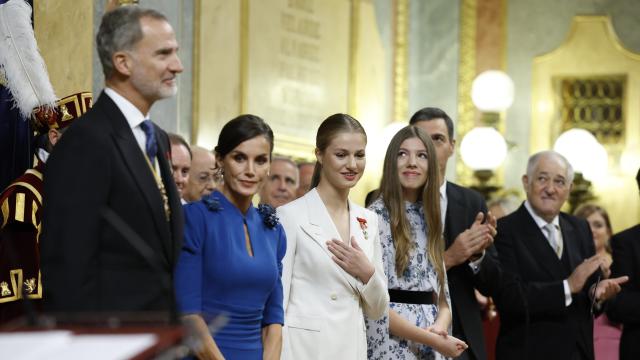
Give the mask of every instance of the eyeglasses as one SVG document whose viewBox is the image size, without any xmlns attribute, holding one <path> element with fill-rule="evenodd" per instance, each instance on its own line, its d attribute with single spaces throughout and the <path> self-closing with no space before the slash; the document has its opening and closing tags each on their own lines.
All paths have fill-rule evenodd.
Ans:
<svg viewBox="0 0 640 360">
<path fill-rule="evenodd" d="M 217 178 L 215 173 L 200 173 L 196 178 L 197 182 L 201 184 L 211 183 L 215 183 Z"/>
</svg>

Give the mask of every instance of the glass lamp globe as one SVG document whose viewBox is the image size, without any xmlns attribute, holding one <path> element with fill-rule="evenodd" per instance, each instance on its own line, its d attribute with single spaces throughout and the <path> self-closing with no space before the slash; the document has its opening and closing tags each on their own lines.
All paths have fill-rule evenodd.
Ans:
<svg viewBox="0 0 640 360">
<path fill-rule="evenodd" d="M 471 98 L 475 106 L 482 112 L 500 112 L 505 110 L 510 107 L 514 99 L 514 84 L 510 77 L 505 72 L 496 70 L 489 70 L 483 72 L 476 77 L 472 84 Z"/>
<path fill-rule="evenodd" d="M 567 159 L 574 169 L 574 171 L 582 173 L 585 179 L 590 180 L 596 179 L 606 174 L 608 163 L 608 156 L 606 150 L 589 131 L 577 128 L 568 130 L 561 134 L 556 141 L 554 145 L 554 150 L 561 154 Z"/>
<path fill-rule="evenodd" d="M 506 157 L 507 151 L 507 145 L 503 136 L 493 127 L 476 127 L 467 133 L 462 140 L 461 145 L 461 153 L 462 159 L 467 166 L 476 171 L 481 170 L 494 170 L 500 166 Z"/>
<path fill-rule="evenodd" d="M 591 158 L 590 150 L 594 148 L 597 143 L 596 138 L 587 130 L 575 128 L 564 132 L 558 137 L 554 145 L 554 150 L 563 155 L 571 164 L 576 172 L 580 172 L 584 174 L 589 165 Z"/>
</svg>

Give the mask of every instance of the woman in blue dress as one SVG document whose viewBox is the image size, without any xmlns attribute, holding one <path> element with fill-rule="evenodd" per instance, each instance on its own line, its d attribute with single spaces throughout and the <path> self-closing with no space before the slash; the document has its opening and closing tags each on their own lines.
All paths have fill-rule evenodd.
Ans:
<svg viewBox="0 0 640 360">
<path fill-rule="evenodd" d="M 224 183 L 221 189 L 199 201 L 184 206 L 185 224 L 184 243 L 175 274 L 175 284 L 178 308 L 187 323 L 195 333 L 194 353 L 200 359 L 280 359 L 283 316 L 283 296 L 281 278 L 282 262 L 286 249 L 286 238 L 272 208 L 266 204 L 256 208 L 252 205 L 252 199 L 268 176 L 273 145 L 273 132 L 261 118 L 251 115 L 242 115 L 227 123 L 221 131 L 218 144 L 215 149 L 217 166 L 222 172 Z M 227 323 L 212 335 L 218 314 L 226 317 Z"/>
<path fill-rule="evenodd" d="M 370 359 L 440 359 L 459 356 L 467 347 L 464 342 L 448 334 L 451 323 L 450 301 L 443 258 L 444 244 L 440 211 L 438 172 L 434 146 L 429 137 L 420 128 L 409 126 L 399 131 L 392 139 L 386 153 L 380 189 L 381 196 L 368 207 L 378 215 L 379 230 L 384 267 L 388 282 L 390 305 L 388 315 L 379 320 L 367 319 L 367 333 L 368 355 Z"/>
</svg>

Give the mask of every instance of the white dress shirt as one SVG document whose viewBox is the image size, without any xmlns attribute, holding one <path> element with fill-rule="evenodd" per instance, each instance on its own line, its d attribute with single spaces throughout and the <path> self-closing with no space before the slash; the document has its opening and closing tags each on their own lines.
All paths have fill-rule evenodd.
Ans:
<svg viewBox="0 0 640 360">
<path fill-rule="evenodd" d="M 124 116 L 132 130 L 134 136 L 143 154 L 146 154 L 146 135 L 140 126 L 143 121 L 148 118 L 148 114 L 143 115 L 138 108 L 134 106 L 131 102 L 112 89 L 107 87 L 104 91 L 114 102 Z"/>
</svg>

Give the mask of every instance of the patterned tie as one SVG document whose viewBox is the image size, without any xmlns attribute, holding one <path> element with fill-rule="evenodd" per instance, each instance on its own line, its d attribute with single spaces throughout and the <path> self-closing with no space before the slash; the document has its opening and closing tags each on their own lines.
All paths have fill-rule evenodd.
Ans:
<svg viewBox="0 0 640 360">
<path fill-rule="evenodd" d="M 549 223 L 545 225 L 545 229 L 547 230 L 548 238 L 549 243 L 554 251 L 558 257 L 559 259 L 561 256 L 561 254 L 557 230 L 555 225 L 551 223 Z"/>
<path fill-rule="evenodd" d="M 140 125 L 141 128 L 144 132 L 146 136 L 146 142 L 145 147 L 147 156 L 152 163 L 154 163 L 157 152 L 157 142 L 155 136 L 155 132 L 153 124 L 149 119 L 143 121 Z"/>
</svg>

